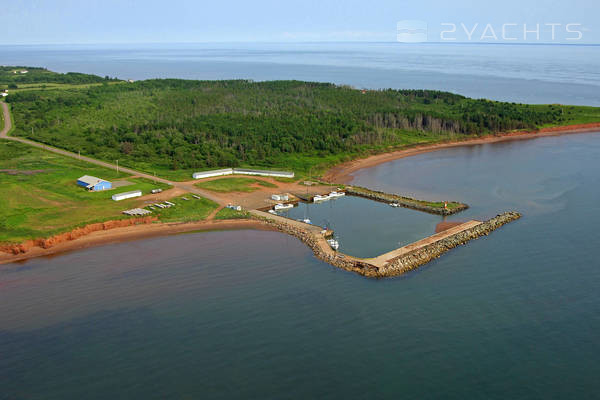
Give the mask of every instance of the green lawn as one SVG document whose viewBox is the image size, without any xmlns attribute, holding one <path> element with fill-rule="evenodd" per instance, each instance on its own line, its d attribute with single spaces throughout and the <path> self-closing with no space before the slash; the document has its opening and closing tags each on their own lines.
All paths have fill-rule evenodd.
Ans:
<svg viewBox="0 0 600 400">
<path fill-rule="evenodd" d="M 231 178 L 223 178 L 210 181 L 200 182 L 195 184 L 197 187 L 217 192 L 251 192 L 259 189 L 253 185 L 257 184 L 264 187 L 277 188 L 275 184 L 258 179 L 237 177 Z"/>
<path fill-rule="evenodd" d="M 186 222 L 202 220 L 206 219 L 218 206 L 218 204 L 208 199 L 196 199 L 189 195 L 168 200 L 176 205 L 172 207 L 153 212 L 163 222 Z M 185 197 L 189 200 L 185 200 L 181 197 Z"/>
<path fill-rule="evenodd" d="M 250 218 L 250 214 L 246 211 L 238 211 L 228 208 L 223 208 L 216 214 L 215 219 L 219 220 L 238 219 L 246 219 Z"/>
<path fill-rule="evenodd" d="M 21 242 L 28 239 L 47 237 L 91 223 L 112 219 L 129 218 L 120 212 L 138 205 L 140 200 L 133 199 L 116 202 L 111 199 L 112 194 L 133 190 L 141 190 L 146 195 L 153 188 L 168 188 L 167 185 L 155 183 L 145 179 L 135 178 L 128 178 L 132 185 L 101 192 L 89 192 L 77 185 L 75 180 L 83 175 L 94 175 L 111 181 L 127 178 L 125 174 L 41 150 L 17 142 L 0 141 L 0 242 Z"/>
</svg>

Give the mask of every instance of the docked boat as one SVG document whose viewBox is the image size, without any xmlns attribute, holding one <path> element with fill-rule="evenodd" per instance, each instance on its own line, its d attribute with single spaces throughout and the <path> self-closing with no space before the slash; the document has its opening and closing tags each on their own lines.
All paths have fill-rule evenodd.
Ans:
<svg viewBox="0 0 600 400">
<path fill-rule="evenodd" d="M 271 209 L 267 211 L 271 214 L 277 214 L 275 210 Z"/>
<path fill-rule="evenodd" d="M 310 219 L 309 218 L 305 218 L 301 220 L 303 221 L 301 222 L 303 222 L 307 224 L 311 224 L 312 223 Z"/>
<path fill-rule="evenodd" d="M 326 201 L 330 199 L 331 198 L 327 195 L 315 195 L 313 198 L 313 202 L 317 202 Z"/>
<path fill-rule="evenodd" d="M 333 191 L 329 193 L 328 197 L 332 199 L 345 196 L 345 194 L 346 193 L 342 192 Z"/>
<path fill-rule="evenodd" d="M 400 207 L 400 204 L 396 203 L 390 203 L 391 208 L 392 207 L 396 207 L 394 208 Z"/>
<path fill-rule="evenodd" d="M 290 209 L 294 207 L 293 204 L 285 204 L 279 203 L 274 206 L 274 210 L 277 211 L 286 210 Z"/>
<path fill-rule="evenodd" d="M 339 248 L 339 242 L 337 240 L 333 239 L 327 239 L 327 243 L 329 244 L 332 249 L 337 251 Z"/>
</svg>

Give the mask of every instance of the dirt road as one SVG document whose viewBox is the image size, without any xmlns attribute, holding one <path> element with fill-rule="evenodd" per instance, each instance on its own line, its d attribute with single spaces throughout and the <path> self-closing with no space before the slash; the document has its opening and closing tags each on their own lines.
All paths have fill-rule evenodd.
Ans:
<svg viewBox="0 0 600 400">
<path fill-rule="evenodd" d="M 118 167 L 117 165 L 84 156 L 80 156 L 77 154 L 40 143 L 30 140 L 18 137 L 8 136 L 8 132 L 12 129 L 12 122 L 8 105 L 4 102 L 0 102 L 2 109 L 5 123 L 4 127 L 0 133 L 0 138 L 23 143 L 35 147 L 56 153 L 65 156 L 95 164 L 103 167 L 112 169 L 167 184 L 201 196 L 223 205 L 222 200 L 208 191 L 202 190 L 188 183 L 184 183 L 176 182 L 165 179 L 124 167 Z"/>
</svg>

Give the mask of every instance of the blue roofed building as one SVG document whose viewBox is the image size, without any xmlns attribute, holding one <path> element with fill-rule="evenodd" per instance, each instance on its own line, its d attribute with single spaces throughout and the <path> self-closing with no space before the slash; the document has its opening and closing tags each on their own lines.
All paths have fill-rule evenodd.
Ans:
<svg viewBox="0 0 600 400">
<path fill-rule="evenodd" d="M 98 191 L 112 189 L 112 183 L 108 181 L 92 176 L 84 175 L 77 180 L 77 184 L 85 188 L 90 191 Z"/>
</svg>

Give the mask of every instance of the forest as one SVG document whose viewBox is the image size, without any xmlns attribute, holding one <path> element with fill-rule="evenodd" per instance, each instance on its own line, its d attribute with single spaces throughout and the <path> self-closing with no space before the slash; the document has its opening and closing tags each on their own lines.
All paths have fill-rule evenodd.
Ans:
<svg viewBox="0 0 600 400">
<path fill-rule="evenodd" d="M 365 90 L 325 83 L 290 81 L 255 82 L 250 80 L 204 81 L 166 79 L 108 84 L 105 78 L 96 77 L 103 84 L 81 88 L 23 91 L 7 96 L 17 125 L 14 134 L 108 161 L 119 160 L 121 164 L 176 179 L 188 177 L 190 171 L 219 167 L 247 166 L 291 169 L 302 172 L 370 153 L 385 151 L 404 146 L 517 130 L 530 130 L 545 126 L 600 121 L 600 108 L 553 105 L 528 105 L 467 98 L 457 94 L 425 90 Z"/>
<path fill-rule="evenodd" d="M 0 85 L 5 86 L 9 89 L 18 89 L 20 84 L 49 83 L 74 84 L 81 84 L 98 83 L 106 81 L 116 81 L 118 79 L 106 77 L 104 78 L 94 75 L 72 72 L 62 74 L 54 72 L 44 68 L 35 67 L 13 66 L 0 66 Z"/>
</svg>

